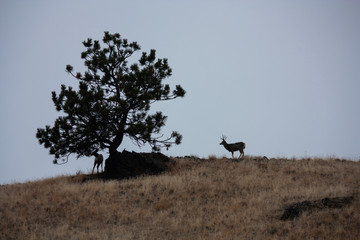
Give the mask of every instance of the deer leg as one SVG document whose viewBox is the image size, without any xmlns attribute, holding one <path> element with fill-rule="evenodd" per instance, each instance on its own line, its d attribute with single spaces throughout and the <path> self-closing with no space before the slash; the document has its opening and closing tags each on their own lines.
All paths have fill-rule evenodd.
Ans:
<svg viewBox="0 0 360 240">
<path fill-rule="evenodd" d="M 232 152 L 232 158 L 234 158 L 234 154 L 233 156 L 234 152 L 232 150 L 231 154 Z"/>
<path fill-rule="evenodd" d="M 92 170 L 92 174 L 93 174 L 96 164 L 95 162 Z"/>
<path fill-rule="evenodd" d="M 244 150 L 240 151 L 240 158 L 244 157 L 244 151 L 242 151 Z"/>
</svg>

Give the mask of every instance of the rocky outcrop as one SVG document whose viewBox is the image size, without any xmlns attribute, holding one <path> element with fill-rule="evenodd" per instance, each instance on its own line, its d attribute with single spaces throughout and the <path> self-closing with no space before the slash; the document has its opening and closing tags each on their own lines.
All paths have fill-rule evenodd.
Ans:
<svg viewBox="0 0 360 240">
<path fill-rule="evenodd" d="M 168 170 L 171 159 L 166 156 L 160 153 L 141 153 L 131 152 L 124 150 L 123 152 L 119 152 L 115 154 L 110 155 L 108 159 L 106 159 L 105 164 L 105 173 L 107 177 L 114 178 L 127 178 L 134 177 L 142 175 L 152 175 L 161 173 Z"/>
<path fill-rule="evenodd" d="M 286 207 L 284 212 L 280 219 L 284 221 L 289 220 L 294 220 L 294 219 L 299 217 L 303 212 L 310 212 L 323 209 L 334 208 L 341 208 L 345 206 L 350 205 L 354 199 L 354 196 L 350 196 L 346 197 L 326 198 L 320 200 L 312 201 L 304 201 L 295 203 L 290 205 Z"/>
</svg>

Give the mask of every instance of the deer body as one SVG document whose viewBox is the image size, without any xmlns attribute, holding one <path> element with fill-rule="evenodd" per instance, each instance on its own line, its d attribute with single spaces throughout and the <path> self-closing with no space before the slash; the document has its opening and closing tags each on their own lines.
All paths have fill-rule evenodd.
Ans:
<svg viewBox="0 0 360 240">
<path fill-rule="evenodd" d="M 234 158 L 234 152 L 239 151 L 240 153 L 239 159 L 240 157 L 241 159 L 244 155 L 244 150 L 246 146 L 247 145 L 243 142 L 238 142 L 229 144 L 225 141 L 226 137 L 224 136 L 220 139 L 222 139 L 222 142 L 219 144 L 222 145 L 226 148 L 225 149 L 232 153 L 232 158 Z"/>
<path fill-rule="evenodd" d="M 92 170 L 92 175 L 96 166 L 97 168 L 97 174 L 99 171 L 99 167 L 101 164 L 101 171 L 103 171 L 103 156 L 102 154 L 94 153 L 93 155 L 95 156 L 93 169 Z"/>
</svg>

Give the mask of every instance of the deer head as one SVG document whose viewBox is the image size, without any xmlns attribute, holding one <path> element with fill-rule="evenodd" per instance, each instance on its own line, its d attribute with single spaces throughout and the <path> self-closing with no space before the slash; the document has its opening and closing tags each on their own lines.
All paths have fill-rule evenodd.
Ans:
<svg viewBox="0 0 360 240">
<path fill-rule="evenodd" d="M 219 144 L 222 145 L 226 144 L 226 136 L 222 135 L 223 136 L 219 138 L 223 141 Z"/>
</svg>

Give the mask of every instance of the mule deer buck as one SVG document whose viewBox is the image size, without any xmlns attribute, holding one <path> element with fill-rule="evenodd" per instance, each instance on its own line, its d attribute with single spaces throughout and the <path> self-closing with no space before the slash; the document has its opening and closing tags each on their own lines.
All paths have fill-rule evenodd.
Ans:
<svg viewBox="0 0 360 240">
<path fill-rule="evenodd" d="M 96 153 L 98 152 L 94 152 L 93 155 L 95 156 L 93 169 L 92 170 L 92 175 L 96 166 L 97 168 L 97 174 L 99 171 L 99 167 L 101 164 L 101 170 L 103 173 L 103 155 L 101 154 Z"/>
<path fill-rule="evenodd" d="M 227 138 L 223 135 L 221 138 L 222 142 L 219 144 L 222 145 L 226 148 L 225 149 L 232 153 L 232 158 L 234 158 L 234 152 L 239 151 L 240 153 L 239 159 L 240 157 L 241 159 L 244 155 L 244 150 L 246 146 L 247 145 L 243 142 L 240 142 L 229 144 L 225 141 L 226 139 Z"/>
</svg>

